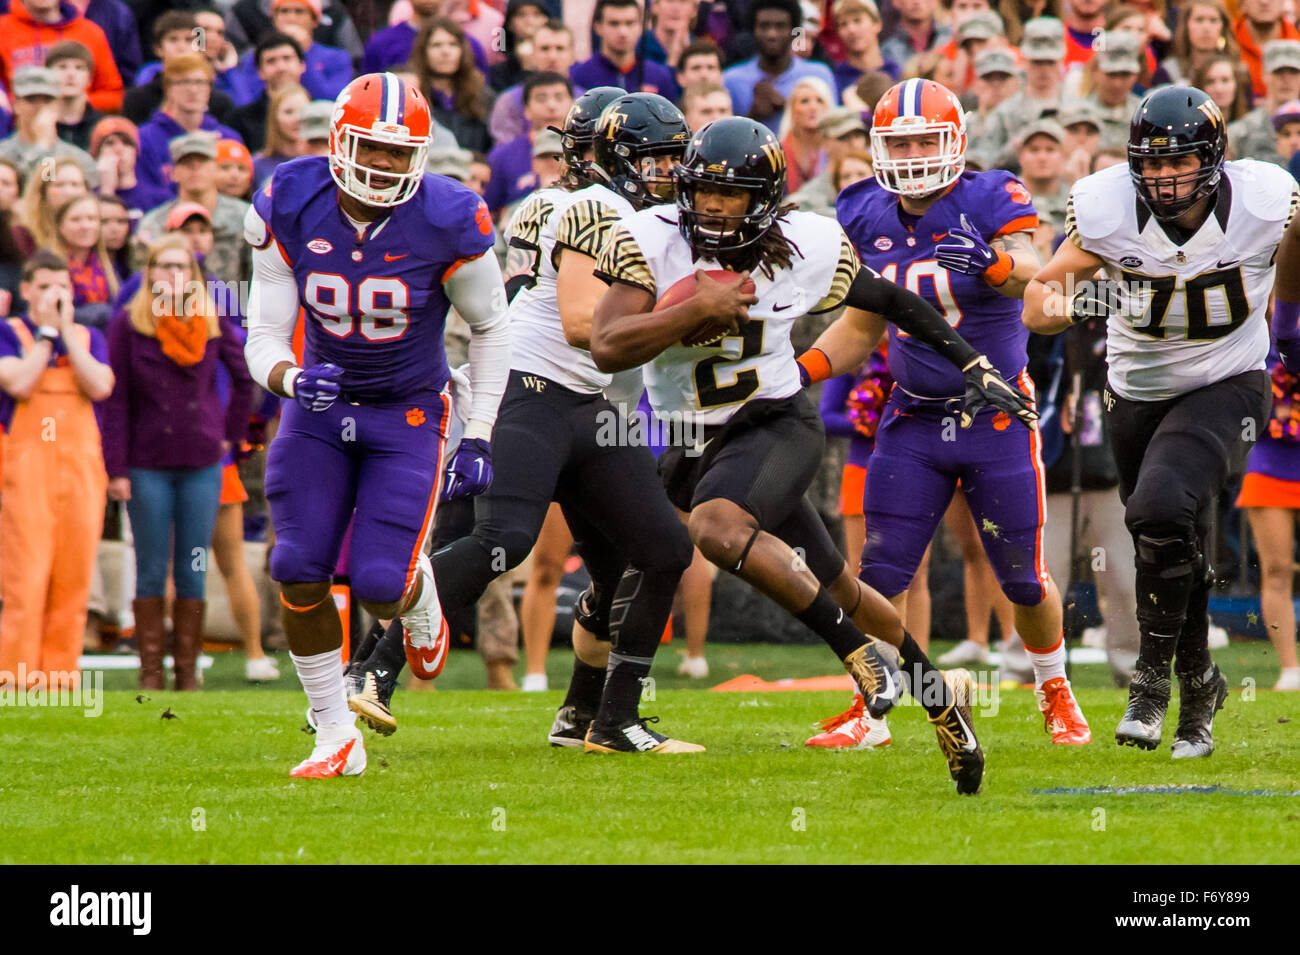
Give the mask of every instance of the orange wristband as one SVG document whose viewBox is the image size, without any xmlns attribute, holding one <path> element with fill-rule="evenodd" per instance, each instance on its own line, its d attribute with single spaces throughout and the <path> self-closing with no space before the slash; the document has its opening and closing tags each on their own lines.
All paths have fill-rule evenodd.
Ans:
<svg viewBox="0 0 1300 955">
<path fill-rule="evenodd" d="M 817 348 L 811 348 L 796 359 L 807 373 L 811 383 L 821 382 L 831 377 L 832 371 L 830 361 L 823 351 Z"/>
<path fill-rule="evenodd" d="M 998 252 L 996 262 L 983 272 L 986 280 L 993 286 L 1000 286 L 1006 282 L 1015 266 L 1013 258 L 1005 252 Z"/>
</svg>

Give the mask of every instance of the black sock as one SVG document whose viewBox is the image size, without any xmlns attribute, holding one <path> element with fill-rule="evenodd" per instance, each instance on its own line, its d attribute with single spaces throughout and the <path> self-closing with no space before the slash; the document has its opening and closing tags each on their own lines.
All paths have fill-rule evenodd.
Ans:
<svg viewBox="0 0 1300 955">
<path fill-rule="evenodd" d="M 383 635 L 384 629 L 377 619 L 369 629 L 362 639 L 355 644 L 351 652 L 350 662 L 367 662 Z"/>
<path fill-rule="evenodd" d="M 1159 547 L 1154 546 L 1151 538 L 1139 534 L 1135 541 L 1138 554 L 1135 578 L 1136 594 L 1136 613 L 1140 634 L 1139 665 L 1154 669 L 1162 676 L 1167 677 L 1180 635 L 1186 623 L 1189 602 L 1201 573 L 1198 554 L 1194 542 L 1182 541 L 1182 550 L 1177 550 L 1163 538 L 1158 539 Z"/>
<path fill-rule="evenodd" d="M 954 701 L 951 690 L 943 679 L 941 673 L 932 663 L 910 634 L 905 632 L 900 654 L 903 672 L 909 683 L 909 690 L 931 717 L 940 716 Z"/>
<path fill-rule="evenodd" d="M 611 651 L 597 719 L 603 726 L 619 725 L 636 718 L 643 682 L 649 675 L 654 656 L 667 623 L 680 574 L 672 572 L 644 572 L 629 566 L 620 579 L 611 604 L 609 624 Z"/>
<path fill-rule="evenodd" d="M 1177 639 L 1175 649 L 1176 661 L 1175 668 L 1178 674 L 1200 676 L 1213 665 L 1208 646 L 1208 603 L 1211 585 L 1208 580 L 1195 586 L 1188 601 L 1184 622 Z"/>
<path fill-rule="evenodd" d="M 866 638 L 853 622 L 851 617 L 838 605 L 824 586 L 820 586 L 817 595 L 806 609 L 794 615 L 796 619 L 819 635 L 828 645 L 841 661 L 867 643 Z"/>
<path fill-rule="evenodd" d="M 396 673 L 400 673 L 406 662 L 403 627 L 400 619 L 395 619 L 389 626 L 370 657 L 368 669 L 374 669 L 379 665 L 386 666 L 393 669 Z"/>
<path fill-rule="evenodd" d="M 581 722 L 593 719 L 599 707 L 606 677 L 606 669 L 592 666 L 584 662 L 575 654 L 573 672 L 563 706 L 573 706 L 575 710 L 575 720 Z"/>
</svg>

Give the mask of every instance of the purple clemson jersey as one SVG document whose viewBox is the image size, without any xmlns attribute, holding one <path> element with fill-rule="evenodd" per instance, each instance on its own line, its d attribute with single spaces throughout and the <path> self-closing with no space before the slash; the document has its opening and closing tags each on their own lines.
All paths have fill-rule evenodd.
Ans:
<svg viewBox="0 0 1300 955">
<path fill-rule="evenodd" d="M 873 178 L 861 181 L 841 191 L 836 204 L 837 217 L 865 265 L 928 300 L 977 351 L 984 353 L 1005 379 L 1013 380 L 1025 366 L 1028 333 L 1021 321 L 1022 301 L 1000 295 L 981 277 L 947 271 L 936 262 L 935 249 L 955 228 L 975 232 L 988 241 L 999 235 L 1035 229 L 1039 221 L 1029 193 L 1016 177 L 1005 171 L 967 172 L 919 218 L 903 212 L 898 196 L 883 189 Z M 963 374 L 931 349 L 890 325 L 889 371 L 902 389 L 917 397 L 945 399 L 964 395 Z"/>
<path fill-rule="evenodd" d="M 478 195 L 447 177 L 426 174 L 414 197 L 367 227 L 362 239 L 342 212 L 326 157 L 306 157 L 280 164 L 268 185 L 254 194 L 253 204 L 295 275 L 306 318 L 304 365 L 330 361 L 344 369 L 341 386 L 347 400 L 373 404 L 408 401 L 442 390 L 450 376 L 442 340 L 449 304 L 442 283 L 462 264 L 491 250 L 494 238 L 490 215 Z"/>
</svg>

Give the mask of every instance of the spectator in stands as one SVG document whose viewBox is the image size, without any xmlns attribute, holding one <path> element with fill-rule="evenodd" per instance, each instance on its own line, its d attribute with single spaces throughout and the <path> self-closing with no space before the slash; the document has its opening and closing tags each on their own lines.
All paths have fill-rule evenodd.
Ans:
<svg viewBox="0 0 1300 955">
<path fill-rule="evenodd" d="M 57 230 L 54 219 L 54 212 L 67 198 L 90 191 L 80 162 L 65 155 L 56 159 L 48 166 L 43 165 L 33 174 L 28 175 L 22 199 L 23 219 L 21 224 L 13 226 L 15 237 L 24 256 L 30 256 L 38 248 L 52 248 Z"/>
<path fill-rule="evenodd" d="M 1228 131 L 1230 148 L 1236 158 L 1250 158 L 1273 162 L 1282 162 L 1277 152 L 1276 133 L 1272 122 L 1274 114 L 1284 103 L 1300 97 L 1300 39 L 1271 40 L 1264 49 L 1263 65 L 1267 81 L 1267 91 L 1254 109 L 1243 118 L 1229 124 Z"/>
<path fill-rule="evenodd" d="M 487 54 L 488 66 L 481 69 L 483 74 L 487 78 L 491 65 L 502 61 L 504 57 L 500 40 L 501 32 L 504 28 L 504 16 L 500 9 L 485 0 L 442 0 L 440 15 L 457 23 L 469 38 L 473 38 Z"/>
<path fill-rule="evenodd" d="M 20 294 L 21 274 L 25 258 L 19 247 L 14 230 L 15 207 L 23 182 L 21 170 L 7 160 L 0 160 L 0 318 L 22 313 L 27 307 Z M 3 454 L 2 439 L 6 414 L 0 409 L 0 461 Z"/>
<path fill-rule="evenodd" d="M 333 110 L 333 103 L 325 100 L 318 100 L 307 103 L 302 109 L 299 120 L 299 136 L 303 145 L 302 155 L 324 156 L 329 154 L 329 144 Z"/>
<path fill-rule="evenodd" d="M 299 124 L 301 112 L 310 100 L 307 90 L 300 86 L 285 86 L 272 95 L 268 117 L 264 149 L 254 157 L 254 189 L 266 184 L 277 165 L 302 154 L 302 142 L 300 137 Z"/>
<path fill-rule="evenodd" d="M 1273 123 L 1276 134 L 1276 150 L 1281 160 L 1281 165 L 1287 165 L 1300 147 L 1300 101 L 1292 100 L 1282 105 L 1274 114 Z"/>
<path fill-rule="evenodd" d="M 95 108 L 104 112 L 115 112 L 121 109 L 123 100 L 123 82 L 103 30 L 97 25 L 79 14 L 73 5 L 56 0 L 12 0 L 8 13 L 0 16 L 0 83 L 11 90 L 18 68 L 44 65 L 45 52 L 62 41 L 73 40 L 81 43 L 91 51 L 94 59 L 94 70 L 88 98 Z"/>
<path fill-rule="evenodd" d="M 462 148 L 486 152 L 492 145 L 487 120 L 491 106 L 491 96 L 482 74 L 473 63 L 465 33 L 458 23 L 448 18 L 439 18 L 422 27 L 413 46 L 410 66 L 419 78 L 419 87 L 429 100 L 435 120 L 450 131 Z"/>
<path fill-rule="evenodd" d="M 1041 253 L 1049 257 L 1054 250 L 1054 237 L 1065 232 L 1065 215 L 1071 184 L 1063 179 L 1066 133 L 1054 119 L 1041 119 L 1025 128 L 1018 140 L 1017 160 L 1021 179 L 1033 198 L 1033 205 L 1038 214 L 1040 228 L 1033 238 Z"/>
<path fill-rule="evenodd" d="M 116 195 L 100 195 L 98 199 L 102 238 L 119 284 L 130 275 L 129 262 L 129 242 L 132 224 L 130 213 L 125 203 Z"/>
<path fill-rule="evenodd" d="M 493 148 L 487 157 L 492 172 L 485 199 L 494 216 L 503 208 L 533 190 L 532 147 L 535 136 L 550 126 L 561 126 L 572 102 L 572 86 L 563 75 L 551 73 L 533 73 L 524 85 L 525 117 L 529 124 L 529 130 L 514 139 Z"/>
<path fill-rule="evenodd" d="M 1064 144 L 1065 160 L 1063 177 L 1067 183 L 1073 183 L 1094 171 L 1092 167 L 1093 158 L 1099 149 L 1102 130 L 1101 122 L 1086 105 L 1077 103 L 1068 106 L 1056 115 L 1066 135 Z"/>
<path fill-rule="evenodd" d="M 208 58 L 214 69 L 214 100 L 218 93 L 229 96 L 235 106 L 243 105 L 256 97 L 256 90 L 249 88 L 243 73 L 239 68 L 239 55 L 234 45 L 227 40 L 224 16 L 216 6 L 197 7 L 192 11 L 198 32 L 199 50 Z M 212 111 L 219 116 L 214 106 Z"/>
<path fill-rule="evenodd" d="M 939 22 L 935 17 L 939 6 L 938 0 L 894 0 L 894 7 L 898 15 L 898 21 L 894 33 L 879 45 L 882 57 L 904 67 L 916 56 L 932 50 L 944 44 L 951 35 L 951 28 Z M 1100 4 L 1106 0 L 1095 0 Z"/>
<path fill-rule="evenodd" d="M 87 95 L 94 65 L 90 51 L 77 41 L 59 43 L 46 54 L 46 68 L 55 71 L 58 87 L 56 132 L 60 139 L 82 150 L 88 150 L 93 128 L 104 114 L 89 105 Z"/>
<path fill-rule="evenodd" d="M 1062 64 L 1066 52 L 1064 28 L 1058 19 L 1037 16 L 1024 24 L 1021 51 L 1024 61 L 1025 86 L 995 108 L 990 115 L 979 140 L 969 139 L 968 155 L 984 169 L 1007 169 L 1014 163 L 1014 141 L 1019 131 L 1040 118 L 1058 114 L 1063 105 L 1062 80 Z"/>
<path fill-rule="evenodd" d="M 1127 144 L 1131 119 L 1141 99 L 1131 91 L 1140 71 L 1140 55 L 1138 39 L 1132 33 L 1117 32 L 1104 34 L 1105 41 L 1084 71 L 1085 84 L 1089 81 L 1094 88 L 1082 98 L 1094 111 L 1102 127 L 1102 144 L 1118 146 Z"/>
<path fill-rule="evenodd" d="M 637 57 L 642 31 L 643 16 L 638 0 L 597 0 L 591 26 L 599 42 L 597 52 L 588 59 L 574 65 L 568 73 L 574 85 L 585 90 L 601 86 L 614 86 L 630 92 L 639 91 L 657 93 L 675 102 L 681 95 L 672 71 L 665 65 Z"/>
<path fill-rule="evenodd" d="M 759 51 L 756 57 L 733 66 L 724 72 L 724 83 L 731 94 L 733 107 L 738 115 L 746 115 L 763 123 L 776 133 L 788 97 L 799 79 L 808 76 L 822 79 L 832 91 L 835 87 L 834 77 L 824 64 L 805 61 L 794 56 L 792 50 L 794 28 L 803 21 L 797 0 L 754 0 L 751 9 L 751 25 Z M 830 105 L 836 105 L 838 100 L 833 99 Z"/>
<path fill-rule="evenodd" d="M 81 12 L 86 19 L 100 27 L 104 34 L 120 76 L 124 84 L 129 84 L 143 64 L 143 57 L 139 27 L 135 12 L 122 0 L 70 0 L 72 6 Z"/>
<path fill-rule="evenodd" d="M 170 164 L 169 143 L 179 136 L 202 131 L 211 133 L 218 138 L 240 138 L 238 133 L 220 123 L 206 111 L 212 88 L 213 69 L 207 59 L 199 53 L 189 53 L 167 60 L 162 75 L 164 98 L 162 106 L 139 131 L 140 147 L 136 175 L 138 181 L 156 185 L 168 185 Z"/>
<path fill-rule="evenodd" d="M 230 124 L 250 151 L 259 151 L 264 145 L 269 97 L 287 85 L 300 85 L 305 69 L 304 57 L 298 41 L 287 34 L 273 32 L 265 35 L 259 40 L 253 52 L 253 57 L 258 77 L 262 84 L 262 91 L 255 99 L 234 111 Z"/>
<path fill-rule="evenodd" d="M 983 142 L 993 121 L 992 117 L 995 109 L 1020 90 L 1020 73 L 1013 51 L 1004 47 L 985 47 L 974 56 L 973 62 L 976 79 L 973 89 L 977 99 L 976 109 L 967 112 L 967 136 L 970 143 Z M 980 161 L 977 155 L 971 159 L 976 163 Z"/>
<path fill-rule="evenodd" d="M 251 273 L 251 254 L 243 235 L 243 221 L 250 204 L 221 193 L 217 187 L 216 138 L 210 133 L 193 133 L 178 138 L 170 144 L 172 163 L 171 175 L 178 190 L 178 198 L 153 210 L 140 221 L 133 246 L 133 261 L 138 268 L 148 254 L 149 245 L 165 234 L 167 217 L 176 202 L 196 202 L 210 211 L 215 233 L 214 249 L 206 260 L 207 267 L 225 282 L 247 281 Z"/>
<path fill-rule="evenodd" d="M 1128 33 L 1137 38 L 1140 70 L 1133 92 L 1141 95 L 1153 86 L 1169 84 L 1170 78 L 1159 64 L 1153 45 L 1154 39 L 1150 31 L 1154 24 L 1159 23 L 1164 30 L 1164 36 L 1169 37 L 1168 30 L 1158 18 L 1152 19 L 1146 11 L 1121 3 L 1113 9 L 1107 17 L 1106 28 L 1107 33 L 1120 32 Z"/>
<path fill-rule="evenodd" d="M 537 133 L 531 144 L 531 184 L 521 197 L 503 208 L 500 218 L 501 223 L 510 223 L 520 203 L 537 190 L 554 186 L 563 175 L 563 146 L 559 135 L 552 130 L 544 129 Z M 463 163 L 464 175 L 469 176 L 469 164 L 465 161 L 472 155 L 460 151 L 461 155 L 458 159 L 457 166 Z M 455 178 L 461 179 L 462 174 L 458 168 Z"/>
<path fill-rule="evenodd" d="M 343 0 L 321 0 L 321 12 L 313 33 L 314 42 L 344 50 L 353 62 L 361 60 L 364 50 L 360 37 Z M 272 30 L 273 0 L 238 0 L 231 8 L 226 23 L 226 36 L 241 52 L 253 47 L 258 39 Z"/>
<path fill-rule="evenodd" d="M 861 113 L 849 107 L 836 107 L 825 111 L 819 122 L 819 133 L 828 162 L 825 170 L 791 193 L 790 200 L 798 205 L 800 209 L 816 212 L 834 217 L 835 202 L 840 190 L 835 181 L 837 160 L 846 155 L 864 153 L 868 147 L 868 132 Z"/>
<path fill-rule="evenodd" d="M 223 194 L 237 199 L 248 200 L 251 193 L 255 168 L 254 161 L 246 146 L 237 140 L 223 139 L 217 145 L 218 179 L 218 190 Z"/>
<path fill-rule="evenodd" d="M 1190 0 L 1181 9 L 1173 39 L 1170 55 L 1163 60 L 1161 65 L 1174 84 L 1187 83 L 1195 69 L 1217 55 L 1229 55 L 1235 60 L 1240 59 L 1240 53 L 1227 11 L 1221 0 Z"/>
<path fill-rule="evenodd" d="M 361 69 L 361 74 L 391 70 L 404 65 L 410 60 L 415 37 L 419 30 L 429 22 L 440 17 L 442 4 L 441 0 L 414 0 L 407 6 L 411 10 L 409 17 L 373 34 L 367 43 Z M 486 53 L 479 41 L 472 36 L 468 37 L 476 67 L 486 76 L 490 68 Z"/>
<path fill-rule="evenodd" d="M 574 62 L 572 33 L 560 20 L 551 19 L 534 33 L 531 72 L 538 73 L 553 72 L 568 77 Z M 489 121 L 489 131 L 495 144 L 508 142 L 528 130 L 529 125 L 524 115 L 523 100 L 523 83 L 505 89 L 498 95 L 492 109 Z M 575 87 L 574 96 L 586 91 Z"/>
<path fill-rule="evenodd" d="M 74 315 L 76 323 L 104 329 L 111 317 L 111 304 L 115 298 L 120 284 L 103 239 L 98 196 L 84 194 L 67 200 L 55 210 L 56 235 L 52 249 L 67 263 L 72 280 Z"/>
<path fill-rule="evenodd" d="M 478 153 L 471 153 L 468 176 L 464 181 L 469 188 L 481 197 L 485 196 L 491 180 L 491 167 L 485 155 Z"/>
<path fill-rule="evenodd" d="M 884 94 L 895 84 L 890 75 L 880 72 L 870 72 L 860 78 L 853 88 L 844 92 L 843 96 L 844 104 L 867 115 L 873 114 L 876 105 Z"/>
<path fill-rule="evenodd" d="M 136 222 L 144 213 L 171 198 L 171 191 L 162 185 L 139 182 L 135 176 L 139 150 L 139 133 L 133 123 L 121 116 L 107 116 L 98 121 L 91 135 L 90 152 L 95 159 L 100 193 L 120 198 L 131 214 L 132 222 Z"/>
<path fill-rule="evenodd" d="M 1233 33 L 1239 47 L 1242 61 L 1246 64 L 1252 79 L 1252 96 L 1257 100 L 1268 93 L 1266 53 L 1268 44 L 1281 40 L 1300 40 L 1300 30 L 1283 15 L 1283 0 L 1240 0 L 1239 7 L 1241 15 L 1233 25 Z M 1275 100 L 1276 106 L 1285 100 Z"/>
<path fill-rule="evenodd" d="M 1219 107 L 1226 121 L 1230 124 L 1245 117 L 1249 113 L 1248 94 L 1250 83 L 1249 74 L 1237 55 L 1216 54 L 1192 69 L 1188 79 L 1191 85 L 1207 93 Z"/>
<path fill-rule="evenodd" d="M 140 290 L 112 322 L 108 337 L 117 384 L 103 409 L 104 457 L 108 467 L 110 497 L 126 501 L 136 546 L 136 637 L 141 659 L 141 688 L 162 689 L 163 603 L 170 560 L 176 596 L 172 609 L 176 690 L 198 689 L 195 665 L 202 642 L 206 561 L 194 558 L 208 554 L 219 506 L 223 456 L 246 436 L 253 390 L 240 341 L 227 319 L 219 316 L 196 258 L 183 236 L 164 236 L 149 249 Z M 232 392 L 224 413 L 216 382 L 219 362 L 229 374 Z"/>
<path fill-rule="evenodd" d="M 700 81 L 685 87 L 682 97 L 682 109 L 688 129 L 695 133 L 712 120 L 733 115 L 730 93 L 720 82 Z"/>
<path fill-rule="evenodd" d="M 354 77 L 352 61 L 345 51 L 313 41 L 313 31 L 320 18 L 320 0 L 272 0 L 272 32 L 287 34 L 296 40 L 304 62 L 304 70 L 300 82 L 313 97 L 333 100 Z M 255 49 L 247 52 L 241 60 L 240 68 L 247 88 L 254 94 L 262 93 L 263 86 Z"/>
<path fill-rule="evenodd" d="M 122 109 L 123 115 L 139 127 L 147 122 L 161 106 L 163 101 L 162 73 L 166 61 L 178 57 L 201 52 L 212 65 L 215 79 L 207 110 L 220 122 L 229 123 L 235 107 L 235 91 L 242 90 L 243 79 L 222 78 L 222 70 L 207 51 L 196 49 L 196 43 L 207 47 L 207 34 L 201 34 L 197 15 L 177 10 L 168 10 L 159 16 L 152 26 L 152 48 L 158 60 L 143 67 L 137 76 L 135 85 L 127 90 Z M 249 93 L 244 90 L 240 103 L 245 102 Z"/>
<path fill-rule="evenodd" d="M 546 24 L 549 18 L 545 5 L 539 0 L 510 0 L 506 8 L 504 28 L 504 59 L 492 65 L 489 76 L 489 84 L 494 91 L 501 91 L 522 82 L 527 72 L 532 69 L 532 43 L 537 30 Z"/>
<path fill-rule="evenodd" d="M 808 76 L 797 80 L 787 99 L 780 125 L 780 141 L 785 154 L 787 170 L 787 190 L 793 192 L 824 171 L 828 163 L 819 126 L 821 118 L 833 105 L 834 97 L 831 86 L 820 78 Z"/>
<path fill-rule="evenodd" d="M 723 84 L 723 68 L 722 53 L 708 37 L 696 40 L 684 49 L 677 63 L 675 77 L 679 87 L 684 91 L 690 85 L 702 82 Z"/>
<path fill-rule="evenodd" d="M 886 72 L 895 82 L 901 77 L 900 63 L 885 59 L 881 52 L 879 41 L 881 26 L 880 12 L 874 0 L 836 0 L 832 7 L 833 20 L 836 32 L 845 48 L 845 59 L 833 68 L 837 92 L 842 96 L 845 90 L 852 87 L 866 73 L 876 71 Z"/>
<path fill-rule="evenodd" d="M 0 142 L 0 157 L 9 159 L 25 170 L 34 171 L 41 162 L 64 157 L 73 159 L 80 165 L 85 178 L 92 183 L 96 180 L 95 163 L 89 153 L 57 137 L 59 83 L 56 72 L 46 67 L 25 67 L 18 70 L 13 80 L 15 132 Z M 43 168 L 39 175 L 46 175 Z"/>
<path fill-rule="evenodd" d="M 1067 5 L 1068 14 L 1064 19 L 1066 31 L 1066 48 L 1065 63 L 1067 68 L 1088 63 L 1092 58 L 1094 40 L 1103 32 L 1109 0 L 1071 0 Z"/>
<path fill-rule="evenodd" d="M 65 264 L 52 252 L 40 251 L 23 265 L 21 295 L 30 305 L 30 314 L 0 324 L 0 404 L 0 420 L 10 419 L 4 446 L 3 489 L 0 493 L 0 586 L 6 602 L 0 620 L 0 673 L 17 682 L 20 667 L 26 671 L 25 684 L 40 679 L 75 687 L 96 553 L 103 525 L 105 477 L 99 430 L 93 403 L 107 399 L 115 384 L 103 335 L 73 322 L 71 281 Z M 50 440 L 51 421 L 57 421 L 57 440 Z"/>
<path fill-rule="evenodd" d="M 852 184 L 870 178 L 874 175 L 870 153 L 859 148 L 837 153 L 829 168 L 830 178 L 837 195 Z M 834 216 L 834 209 L 832 205 L 829 215 Z"/>
<path fill-rule="evenodd" d="M 1046 18 L 1054 20 L 1060 25 L 1063 17 L 1064 0 L 1032 0 L 1028 3 L 1023 0 L 1000 0 L 995 6 L 1005 25 L 1005 38 L 1011 47 L 1020 47 L 1024 39 L 1024 27 L 1031 18 Z"/>
<path fill-rule="evenodd" d="M 668 66 L 675 71 L 685 50 L 695 41 L 693 29 L 699 6 L 699 0 L 656 0 L 651 7 L 652 28 L 645 38 L 645 55 L 648 60 Z"/>
<path fill-rule="evenodd" d="M 0 211 L 7 212 L 13 212 L 21 195 L 24 181 L 24 173 L 16 163 L 8 159 L 0 159 Z"/>
</svg>

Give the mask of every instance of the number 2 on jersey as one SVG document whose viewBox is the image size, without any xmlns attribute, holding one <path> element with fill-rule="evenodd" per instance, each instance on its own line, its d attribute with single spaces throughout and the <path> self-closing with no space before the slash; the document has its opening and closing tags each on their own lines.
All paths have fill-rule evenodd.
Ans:
<svg viewBox="0 0 1300 955">
<path fill-rule="evenodd" d="M 696 363 L 693 374 L 697 395 L 698 407 L 706 409 L 744 402 L 756 392 L 760 385 L 759 372 L 755 369 L 748 369 L 735 373 L 733 384 L 719 385 L 717 372 L 723 365 L 734 364 L 758 356 L 762 351 L 764 332 L 764 321 L 755 318 L 742 325 L 739 337 L 743 340 L 741 355 L 734 358 L 724 355 L 714 355 L 703 359 Z"/>
<path fill-rule="evenodd" d="M 363 337 L 370 341 L 386 341 L 402 337 L 408 326 L 409 291 L 405 283 L 398 278 L 370 276 L 361 281 L 356 290 L 356 305 L 361 314 L 358 326 Z M 307 306 L 325 330 L 339 338 L 347 337 L 353 332 L 354 320 L 351 309 L 352 289 L 346 278 L 336 273 L 311 272 L 307 277 L 303 293 Z"/>
</svg>

